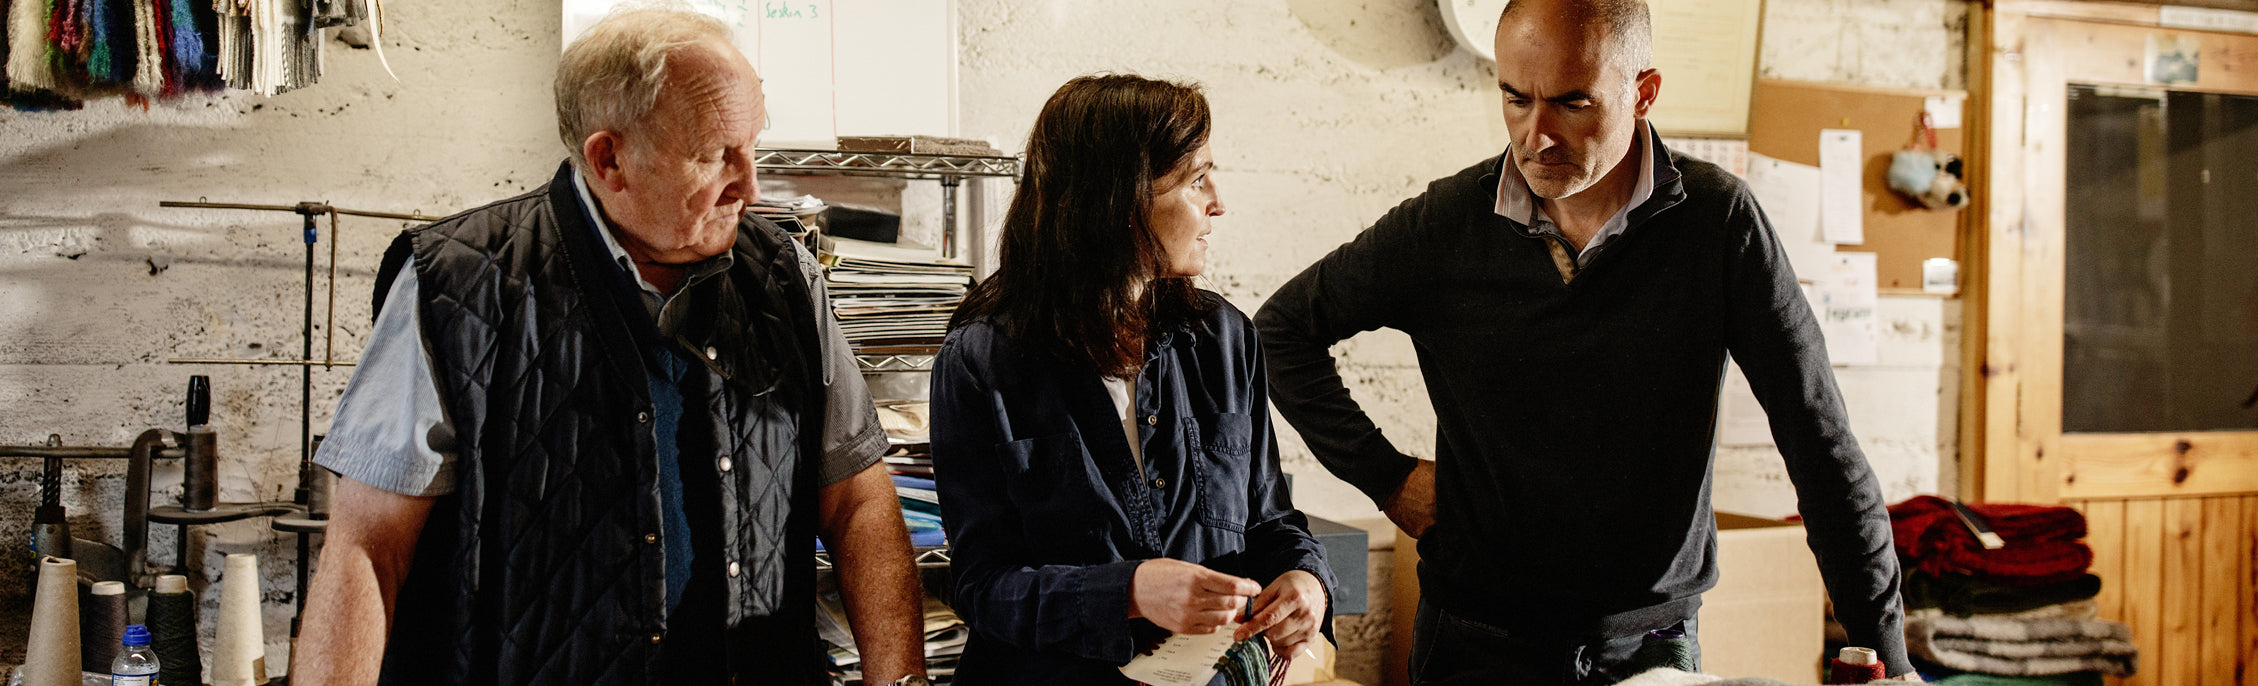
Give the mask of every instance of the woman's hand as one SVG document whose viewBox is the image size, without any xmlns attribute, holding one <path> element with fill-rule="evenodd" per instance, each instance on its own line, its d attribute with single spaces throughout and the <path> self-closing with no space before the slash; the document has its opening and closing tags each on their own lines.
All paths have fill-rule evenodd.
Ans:
<svg viewBox="0 0 2258 686">
<path fill-rule="evenodd" d="M 1266 634 L 1278 654 L 1290 656 L 1318 635 L 1324 613 L 1329 610 L 1326 592 L 1319 578 L 1304 570 L 1293 570 L 1281 575 L 1257 596 L 1253 604 L 1253 618 L 1240 626 L 1234 638 L 1240 641 L 1258 634 Z"/>
<path fill-rule="evenodd" d="M 1217 572 L 1195 564 L 1173 559 L 1157 558 L 1140 563 L 1134 573 L 1130 598 L 1129 618 L 1144 618 L 1173 633 L 1192 634 L 1210 634 L 1237 617 L 1247 598 L 1263 590 L 1252 580 Z"/>
</svg>

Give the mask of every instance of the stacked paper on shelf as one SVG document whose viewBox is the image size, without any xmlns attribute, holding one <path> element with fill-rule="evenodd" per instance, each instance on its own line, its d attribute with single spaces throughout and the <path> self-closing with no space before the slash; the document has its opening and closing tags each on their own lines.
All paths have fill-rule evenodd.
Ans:
<svg viewBox="0 0 2258 686">
<path fill-rule="evenodd" d="M 972 283 L 972 266 L 942 259 L 937 251 L 841 238 L 825 237 L 823 262 L 828 266 L 828 293 L 846 338 L 858 349 L 908 349 L 937 347 L 946 333 L 948 320 Z"/>
<path fill-rule="evenodd" d="M 825 202 L 811 195 L 803 195 L 793 198 L 761 198 L 749 207 L 748 211 L 774 222 L 792 236 L 801 237 L 820 228 L 823 216 L 828 207 Z"/>
<path fill-rule="evenodd" d="M 924 647 L 928 673 L 936 684 L 949 684 L 970 631 L 952 609 L 937 598 L 926 597 L 923 606 Z M 842 599 L 836 591 L 819 594 L 817 618 L 818 631 L 833 665 L 833 673 L 843 683 L 853 684 L 861 682 L 860 657 L 853 639 Z"/>
</svg>

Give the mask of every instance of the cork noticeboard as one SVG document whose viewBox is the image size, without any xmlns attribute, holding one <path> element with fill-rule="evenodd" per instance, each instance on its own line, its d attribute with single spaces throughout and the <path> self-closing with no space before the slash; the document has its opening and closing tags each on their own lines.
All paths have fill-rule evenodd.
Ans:
<svg viewBox="0 0 2258 686">
<path fill-rule="evenodd" d="M 1749 150 L 1772 158 L 1818 166 L 1821 129 L 1856 129 L 1862 131 L 1864 243 L 1837 245 L 1838 252 L 1877 252 L 1878 287 L 1887 290 L 1922 288 L 1922 260 L 1939 256 L 1959 260 L 1958 227 L 1966 210 L 1932 211 L 1890 190 L 1885 179 L 1892 154 L 1914 142 L 1917 120 L 1931 96 L 1967 102 L 1965 91 L 1903 89 L 1758 79 L 1751 96 Z M 1937 149 L 1962 155 L 1963 128 L 1937 129 Z"/>
</svg>

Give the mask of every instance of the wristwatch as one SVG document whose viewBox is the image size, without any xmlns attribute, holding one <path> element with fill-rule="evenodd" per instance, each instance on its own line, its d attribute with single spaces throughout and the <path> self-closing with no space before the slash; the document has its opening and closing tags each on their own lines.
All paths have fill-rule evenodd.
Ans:
<svg viewBox="0 0 2258 686">
<path fill-rule="evenodd" d="M 887 686 L 933 686 L 931 681 L 926 675 L 908 675 L 888 684 Z"/>
</svg>

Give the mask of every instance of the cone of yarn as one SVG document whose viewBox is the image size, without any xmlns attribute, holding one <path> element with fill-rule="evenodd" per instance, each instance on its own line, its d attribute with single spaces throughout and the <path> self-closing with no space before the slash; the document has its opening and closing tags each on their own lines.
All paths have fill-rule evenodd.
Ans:
<svg viewBox="0 0 2258 686">
<path fill-rule="evenodd" d="M 23 686 L 78 686 L 82 683 L 79 620 L 77 570 L 75 560 L 46 557 L 41 560 L 25 661 L 20 670 Z"/>
<path fill-rule="evenodd" d="M 211 677 L 212 686 L 259 686 L 267 681 L 264 650 L 265 634 L 261 618 L 261 600 L 257 559 L 253 554 L 232 554 L 227 556 L 222 581 Z"/>
<path fill-rule="evenodd" d="M 200 684 L 203 670 L 197 643 L 197 609 L 195 597 L 188 589 L 185 575 L 164 575 L 158 577 L 149 598 L 146 613 L 148 626 L 152 634 L 152 648 L 160 662 L 160 684 Z"/>
<path fill-rule="evenodd" d="M 1871 649 L 1859 647 L 1846 647 L 1840 650 L 1839 656 L 1831 661 L 1827 684 L 1865 684 L 1885 678 L 1885 666 L 1879 661 L 1877 652 Z"/>
<path fill-rule="evenodd" d="M 122 637 L 129 622 L 125 584 L 115 581 L 94 582 L 89 594 L 82 599 L 80 611 L 81 667 L 97 671 L 107 670 L 120 650 Z"/>
</svg>

